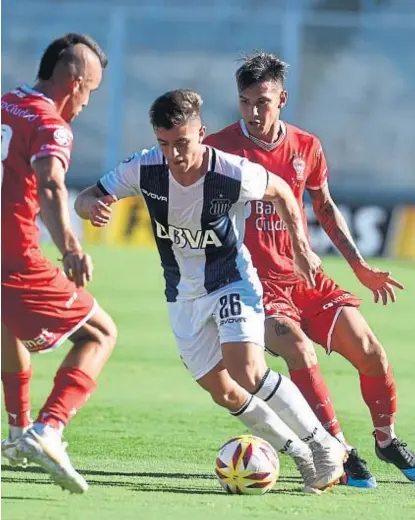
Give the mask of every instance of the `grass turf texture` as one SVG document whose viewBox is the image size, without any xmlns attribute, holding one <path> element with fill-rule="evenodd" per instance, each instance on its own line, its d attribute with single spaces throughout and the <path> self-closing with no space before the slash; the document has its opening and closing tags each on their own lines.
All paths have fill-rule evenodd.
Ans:
<svg viewBox="0 0 415 520">
<path fill-rule="evenodd" d="M 70 496 L 51 484 L 48 476 L 35 466 L 20 471 L 5 465 L 2 472 L 2 520 L 45 520 L 130 519 L 143 518 L 147 520 L 258 519 L 352 519 L 360 517 L 415 518 L 415 487 L 405 480 L 399 471 L 378 461 L 374 455 L 369 414 L 360 396 L 358 378 L 352 367 L 338 355 L 326 356 L 321 348 L 317 347 L 322 367 L 347 438 L 361 451 L 378 480 L 379 489 L 370 491 L 339 487 L 320 497 L 301 494 L 301 480 L 289 458 L 282 457 L 281 478 L 272 492 L 262 497 L 229 496 L 222 491 L 214 475 L 215 453 L 222 443 L 232 436 L 244 433 L 243 426 L 216 405 L 192 380 L 180 362 L 169 326 L 163 295 L 163 281 L 156 252 L 149 250 L 95 248 L 91 250 L 95 263 L 95 279 L 90 288 L 103 307 L 111 313 L 119 327 L 119 343 L 113 356 L 100 378 L 97 392 L 75 418 L 65 434 L 72 461 L 90 483 L 90 490 L 85 496 Z M 343 260 L 326 258 L 324 264 L 326 271 L 345 287 L 364 297 L 363 312 L 386 347 L 398 382 L 399 411 L 397 433 L 414 448 L 415 442 L 413 395 L 415 326 L 413 308 L 415 289 L 415 264 L 379 260 L 374 263 L 391 269 L 395 277 L 406 285 L 406 291 L 399 293 L 397 304 L 384 307 L 371 303 L 371 293 L 360 286 Z M 64 346 L 54 353 L 33 357 L 34 378 L 32 387 L 33 411 L 37 410 L 49 393 L 54 373 L 68 346 Z M 271 367 L 286 373 L 285 363 L 268 357 Z M 3 437 L 7 430 L 3 411 Z M 52 259 L 58 255 L 49 249 Z"/>
</svg>

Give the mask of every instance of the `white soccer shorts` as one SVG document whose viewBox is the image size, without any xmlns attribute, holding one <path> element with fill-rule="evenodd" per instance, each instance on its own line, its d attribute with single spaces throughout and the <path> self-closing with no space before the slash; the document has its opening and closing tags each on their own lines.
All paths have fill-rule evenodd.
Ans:
<svg viewBox="0 0 415 520">
<path fill-rule="evenodd" d="M 230 284 L 212 293 L 193 300 L 181 300 L 168 304 L 171 327 L 175 336 L 181 359 L 195 380 L 200 379 L 216 366 L 222 358 L 221 344 L 228 342 L 253 342 L 264 349 L 264 312 L 262 302 L 262 288 L 259 281 L 241 280 Z"/>
</svg>

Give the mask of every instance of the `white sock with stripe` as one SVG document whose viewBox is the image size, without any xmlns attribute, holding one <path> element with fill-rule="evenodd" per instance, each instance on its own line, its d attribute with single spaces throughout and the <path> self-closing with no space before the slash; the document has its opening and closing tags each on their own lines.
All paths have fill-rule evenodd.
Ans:
<svg viewBox="0 0 415 520">
<path fill-rule="evenodd" d="M 255 394 L 255 396 L 263 400 L 295 433 L 302 441 L 308 443 L 314 441 L 320 442 L 330 436 L 321 424 L 297 386 L 288 378 L 280 374 L 268 369 Z"/>
<path fill-rule="evenodd" d="M 251 396 L 241 409 L 236 412 L 231 412 L 233 416 L 237 417 L 249 430 L 253 434 L 266 440 L 273 446 L 276 451 L 284 453 L 297 457 L 303 457 L 308 453 L 309 449 L 298 437 L 267 404 L 255 396 Z"/>
</svg>

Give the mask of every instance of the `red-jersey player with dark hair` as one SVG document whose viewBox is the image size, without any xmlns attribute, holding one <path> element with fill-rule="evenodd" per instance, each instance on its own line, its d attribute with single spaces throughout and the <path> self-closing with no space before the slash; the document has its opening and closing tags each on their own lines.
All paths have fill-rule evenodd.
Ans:
<svg viewBox="0 0 415 520">
<path fill-rule="evenodd" d="M 337 419 L 326 384 L 322 376 L 312 342 L 321 344 L 328 353 L 335 351 L 350 361 L 359 373 L 362 396 L 370 411 L 374 427 L 376 453 L 379 458 L 398 467 L 409 480 L 415 481 L 415 455 L 395 435 L 394 427 L 396 408 L 395 382 L 384 350 L 358 309 L 360 300 L 340 287 L 320 269 L 315 278 L 315 287 L 310 289 L 294 274 L 291 242 L 283 223 L 271 203 L 257 201 L 247 207 L 248 214 L 245 240 L 263 284 L 266 319 L 266 346 L 270 352 L 283 357 L 289 367 L 291 378 L 301 390 L 322 423 L 349 450 L 349 458 L 345 465 L 345 483 L 358 487 L 376 487 L 376 481 L 355 449 L 347 444 Z M 319 140 L 314 136 L 280 119 L 280 113 L 289 98 L 284 86 L 286 64 L 273 55 L 260 52 L 246 58 L 236 74 L 242 120 L 206 138 L 206 143 L 227 152 L 243 156 L 266 167 L 271 173 L 281 176 L 291 187 L 302 208 L 305 189 L 310 195 L 315 213 L 323 228 L 350 265 L 361 283 L 373 292 L 375 301 L 395 301 L 394 287 L 404 289 L 400 283 L 391 278 L 390 273 L 372 267 L 365 262 L 352 239 L 347 225 L 330 194 L 326 161 Z M 304 224 L 307 219 L 303 210 Z"/>
<path fill-rule="evenodd" d="M 113 349 L 117 332 L 114 323 L 84 288 L 92 275 L 91 257 L 84 253 L 70 223 L 65 175 L 69 165 L 73 137 L 69 123 L 88 103 L 90 95 L 100 84 L 107 59 L 97 43 L 86 35 L 69 34 L 52 42 L 42 56 L 35 86 L 22 85 L 1 98 L 2 170 L 1 228 L 2 234 L 2 324 L 1 329 L 2 351 L 2 380 L 10 435 L 2 443 L 2 453 L 13 463 L 31 461 L 39 464 L 50 473 L 56 483 L 72 492 L 83 493 L 88 485 L 72 466 L 62 441 L 63 428 L 94 391 L 97 378 Z M 67 338 L 74 344 L 55 376 L 53 389 L 33 425 L 30 416 L 31 353 L 49 351 L 59 346 Z M 64 272 L 43 257 L 39 245 L 39 233 L 35 221 L 39 212 L 62 256 Z"/>
</svg>

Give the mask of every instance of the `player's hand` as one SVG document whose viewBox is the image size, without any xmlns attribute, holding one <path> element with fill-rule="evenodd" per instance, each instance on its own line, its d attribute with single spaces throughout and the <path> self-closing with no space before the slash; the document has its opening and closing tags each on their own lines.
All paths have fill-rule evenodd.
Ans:
<svg viewBox="0 0 415 520">
<path fill-rule="evenodd" d="M 308 246 L 304 248 L 294 248 L 294 270 L 297 275 L 307 283 L 308 287 L 313 288 L 316 286 L 315 277 L 317 271 L 321 265 L 321 260 Z"/>
<path fill-rule="evenodd" d="M 70 251 L 65 253 L 62 260 L 64 271 L 69 280 L 73 281 L 78 288 L 86 286 L 86 284 L 92 280 L 93 266 L 91 258 L 89 255 L 81 251 Z"/>
<path fill-rule="evenodd" d="M 98 227 L 102 227 L 108 224 L 112 216 L 112 210 L 111 206 L 118 200 L 116 196 L 112 195 L 105 195 L 104 197 L 98 198 L 96 202 L 91 208 L 89 217 L 91 222 L 93 226 Z"/>
<path fill-rule="evenodd" d="M 393 279 L 390 271 L 382 271 L 369 265 L 365 262 L 362 262 L 353 267 L 353 269 L 357 277 L 362 284 L 373 292 L 374 298 L 374 302 L 378 303 L 380 297 L 384 306 L 387 305 L 388 301 L 395 302 L 396 298 L 394 287 L 403 290 L 405 286 Z"/>
</svg>

